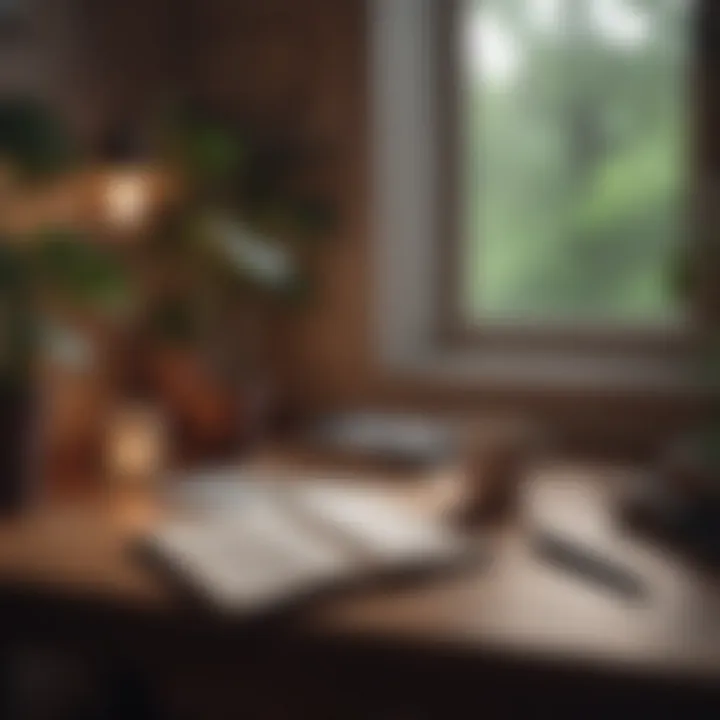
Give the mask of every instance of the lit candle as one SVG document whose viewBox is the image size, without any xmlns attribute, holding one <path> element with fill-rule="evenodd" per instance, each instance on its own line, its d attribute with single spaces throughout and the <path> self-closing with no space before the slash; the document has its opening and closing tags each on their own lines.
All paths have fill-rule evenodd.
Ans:
<svg viewBox="0 0 720 720">
<path fill-rule="evenodd" d="M 162 417 L 154 408 L 144 405 L 131 405 L 120 410 L 112 420 L 109 434 L 108 461 L 109 471 L 114 480 L 123 484 L 147 484 L 156 479 L 161 471 L 165 458 L 165 428 Z"/>
</svg>

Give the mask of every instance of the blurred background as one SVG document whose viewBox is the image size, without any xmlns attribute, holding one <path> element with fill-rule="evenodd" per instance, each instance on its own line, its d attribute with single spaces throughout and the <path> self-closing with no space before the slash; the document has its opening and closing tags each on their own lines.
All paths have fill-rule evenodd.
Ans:
<svg viewBox="0 0 720 720">
<path fill-rule="evenodd" d="M 585 470 L 569 473 L 571 487 L 604 473 L 608 462 L 631 463 L 636 479 L 601 518 L 638 518 L 715 569 L 720 552 L 720 229 L 718 212 L 720 11 L 710 0 L 0 0 L 0 513 L 23 519 L 61 499 L 84 499 L 118 487 L 146 488 L 199 468 L 222 468 L 249 460 L 268 448 L 318 442 L 326 454 L 366 454 L 377 465 L 453 466 L 457 481 L 448 496 L 462 523 L 481 527 L 521 505 L 520 485 L 551 458 L 580 459 Z M 565 647 L 562 626 L 547 620 L 568 598 L 579 603 L 571 642 L 603 639 L 632 637 L 652 661 L 657 635 L 669 656 L 682 644 L 688 616 L 720 618 L 714 580 L 698 588 L 673 566 L 647 564 L 649 579 L 659 566 L 677 626 L 665 636 L 652 615 L 645 626 L 552 583 L 542 605 L 543 577 L 510 552 L 509 570 L 484 596 L 491 630 L 549 633 L 549 647 Z M 572 547 L 541 536 L 537 551 L 632 595 L 644 584 Z M 443 619 L 471 618 L 455 632 L 474 636 L 475 586 L 438 611 Z M 720 667 L 713 632 L 695 628 L 698 655 L 711 669 Z M 431 601 L 386 615 L 402 625 L 417 615 L 436 628 Z M 29 567 L 34 535 L 9 562 Z M 549 524 L 558 523 L 565 498 L 549 509 Z M 583 527 L 583 513 L 565 512 Z"/>
<path fill-rule="evenodd" d="M 54 3 L 51 7 L 20 0 L 3 5 L 1 82 L 4 136 L 4 236 L 45 236 L 34 245 L 48 268 L 39 280 L 44 343 L 56 356 L 48 434 L 59 455 L 89 458 L 120 397 L 145 396 L 161 404 L 183 438 L 175 445 L 199 456 L 226 451 L 266 421 L 336 409 L 378 406 L 427 410 L 514 410 L 539 415 L 579 442 L 645 453 L 698 416 L 697 398 L 676 388 L 679 364 L 652 369 L 673 379 L 634 384 L 640 356 L 671 356 L 694 321 L 697 292 L 688 289 L 690 236 L 708 225 L 714 148 L 711 54 L 701 34 L 697 3 L 606 0 L 569 4 L 558 1 L 463 3 L 430 19 L 434 29 L 420 43 L 431 137 L 417 137 L 438 163 L 426 170 L 442 188 L 433 199 L 434 216 L 415 222 L 438 228 L 430 249 L 394 250 L 375 220 L 386 195 L 381 160 L 383 104 L 371 70 L 380 17 L 362 2 L 244 3 Z M 461 365 L 463 370 L 394 372 L 383 360 L 382 320 L 395 304 L 391 287 L 423 304 L 423 336 L 414 355 L 428 365 Z M 609 355 L 620 370 L 601 388 L 605 370 L 589 364 L 582 404 L 563 378 L 578 340 L 590 359 Z M 509 380 L 494 371 L 498 356 L 523 365 L 507 345 L 533 355 Z M 413 193 L 408 163 L 396 176 L 408 198 Z M 412 256 L 433 257 L 414 272 Z"/>
</svg>

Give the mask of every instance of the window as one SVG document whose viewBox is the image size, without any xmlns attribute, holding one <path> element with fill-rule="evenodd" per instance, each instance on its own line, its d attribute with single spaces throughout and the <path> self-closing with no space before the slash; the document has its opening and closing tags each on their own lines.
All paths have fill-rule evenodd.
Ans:
<svg viewBox="0 0 720 720">
<path fill-rule="evenodd" d="M 689 63 L 691 47 L 691 2 L 683 0 L 463 0 L 458 6 L 453 41 L 459 68 L 456 157 L 461 203 L 460 243 L 453 291 L 463 323 L 471 325 L 513 324 L 621 328 L 677 326 L 681 308 L 671 283 L 672 270 L 684 238 L 689 166 L 688 127 Z"/>
<path fill-rule="evenodd" d="M 716 43 L 696 17 L 713 3 L 688 0 L 374 0 L 370 5 L 374 236 L 374 269 L 378 360 L 384 368 L 454 383 L 526 382 L 602 381 L 605 387 L 683 387 L 697 323 L 687 323 L 687 304 L 675 290 L 673 277 L 696 229 L 711 206 L 714 134 L 708 54 Z"/>
</svg>

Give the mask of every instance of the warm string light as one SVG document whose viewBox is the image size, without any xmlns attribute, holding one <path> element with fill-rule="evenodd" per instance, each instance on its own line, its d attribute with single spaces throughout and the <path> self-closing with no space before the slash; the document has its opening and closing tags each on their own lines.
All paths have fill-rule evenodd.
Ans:
<svg viewBox="0 0 720 720">
<path fill-rule="evenodd" d="M 108 174 L 104 184 L 102 201 L 105 220 L 114 229 L 129 231 L 139 230 L 145 223 L 152 205 L 152 185 L 148 172 L 132 168 L 125 168 Z"/>
</svg>

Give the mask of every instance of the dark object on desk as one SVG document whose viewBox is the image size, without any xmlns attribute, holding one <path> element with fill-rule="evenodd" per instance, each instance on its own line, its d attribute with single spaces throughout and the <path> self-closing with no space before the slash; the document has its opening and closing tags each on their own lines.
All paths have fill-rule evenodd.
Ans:
<svg viewBox="0 0 720 720">
<path fill-rule="evenodd" d="M 697 492 L 689 494 L 680 490 L 661 473 L 652 473 L 640 478 L 629 490 L 621 510 L 621 521 L 633 529 L 650 535 L 655 539 L 673 546 L 716 568 L 720 568 L 720 499 L 712 492 Z"/>
<path fill-rule="evenodd" d="M 635 529 L 648 533 L 661 542 L 665 542 L 714 567 L 720 566 L 720 479 L 718 475 L 717 440 L 712 432 L 699 431 L 680 438 L 665 450 L 654 469 L 640 477 L 629 487 L 623 502 L 622 518 Z"/>
<path fill-rule="evenodd" d="M 639 576 L 630 569 L 589 546 L 567 538 L 546 530 L 535 531 L 532 541 L 534 550 L 540 558 L 547 561 L 561 569 L 577 575 L 586 580 L 630 600 L 638 600 L 647 596 L 648 588 Z"/>
<path fill-rule="evenodd" d="M 527 422 L 511 418 L 502 420 L 487 420 L 474 423 L 468 427 L 465 433 L 462 461 L 462 469 L 466 492 L 465 503 L 459 514 L 458 520 L 461 526 L 468 527 L 490 524 L 494 525 L 506 523 L 516 518 L 520 509 L 520 488 L 536 449 L 536 432 Z"/>
<path fill-rule="evenodd" d="M 439 465 L 453 457 L 457 450 L 456 432 L 451 424 L 412 415 L 367 412 L 331 415 L 323 418 L 310 432 L 309 441 L 325 452 L 335 453 L 390 465 L 419 469 Z"/>
</svg>

